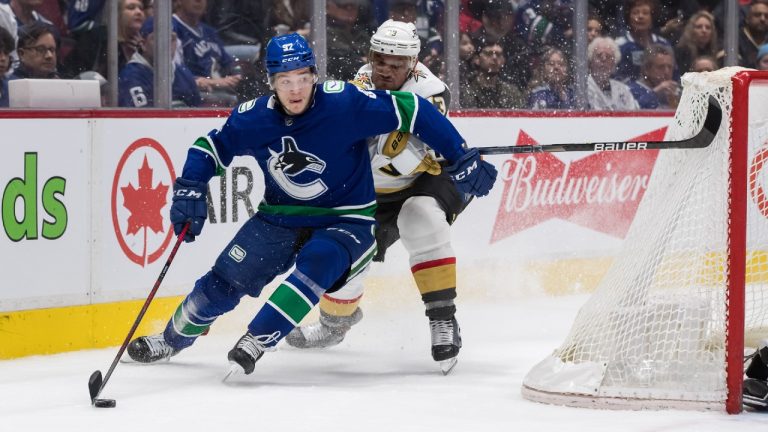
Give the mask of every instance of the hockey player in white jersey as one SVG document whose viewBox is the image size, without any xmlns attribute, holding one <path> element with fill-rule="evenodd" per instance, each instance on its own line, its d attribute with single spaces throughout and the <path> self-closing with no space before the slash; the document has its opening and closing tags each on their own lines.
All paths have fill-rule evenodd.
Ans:
<svg viewBox="0 0 768 432">
<path fill-rule="evenodd" d="M 412 135 L 396 131 L 368 140 L 378 205 L 376 218 L 379 225 L 376 236 L 378 252 L 373 261 L 383 261 L 387 248 L 400 238 L 409 254 L 411 270 L 425 306 L 431 332 L 431 352 L 434 360 L 440 362 L 443 373 L 448 373 L 456 363 L 461 343 L 459 326 L 455 316 L 456 279 L 455 256 L 450 243 L 450 226 L 468 202 L 456 189 L 429 147 Z M 368 64 L 360 68 L 354 82 L 368 90 L 397 90 L 413 92 L 431 102 L 445 116 L 450 95 L 446 85 L 417 59 L 420 43 L 414 24 L 388 20 L 380 26 L 372 37 Z M 357 278 L 338 291 L 326 294 L 320 299 L 320 322 L 296 328 L 287 338 L 289 344 L 302 348 L 320 348 L 340 344 L 348 330 L 363 318 L 359 305 L 363 292 L 362 278 Z"/>
</svg>

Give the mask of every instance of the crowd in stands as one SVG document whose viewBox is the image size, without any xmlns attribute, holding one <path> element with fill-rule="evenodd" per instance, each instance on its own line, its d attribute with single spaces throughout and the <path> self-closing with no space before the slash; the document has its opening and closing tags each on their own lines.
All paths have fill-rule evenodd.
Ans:
<svg viewBox="0 0 768 432">
<path fill-rule="evenodd" d="M 587 24 L 588 106 L 594 110 L 674 109 L 679 101 L 681 74 L 715 70 L 723 66 L 724 0 L 590 0 Z M 576 107 L 573 77 L 574 30 L 572 26 L 574 0 L 460 0 L 459 37 L 460 106 L 469 109 L 571 109 Z M 8 107 L 8 81 L 23 78 L 99 79 L 105 85 L 118 85 L 119 107 L 153 107 L 153 0 L 118 0 L 118 83 L 106 83 L 108 40 L 105 11 L 107 0 L 0 0 L 0 107 Z M 273 36 L 294 31 L 310 39 L 312 0 L 172 0 L 173 106 L 228 107 L 269 92 L 262 57 L 266 41 Z M 327 78 L 349 80 L 367 60 L 369 40 L 377 26 L 388 18 L 415 23 L 422 45 L 419 60 L 445 81 L 444 22 L 445 0 L 327 0 Z M 745 67 L 768 70 L 768 0 L 735 0 L 740 4 L 738 64 Z"/>
</svg>

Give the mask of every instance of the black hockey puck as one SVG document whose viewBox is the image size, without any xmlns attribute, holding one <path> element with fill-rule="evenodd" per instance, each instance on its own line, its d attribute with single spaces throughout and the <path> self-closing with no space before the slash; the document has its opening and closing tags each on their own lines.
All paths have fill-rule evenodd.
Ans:
<svg viewBox="0 0 768 432">
<path fill-rule="evenodd" d="M 116 400 L 114 399 L 94 399 L 93 401 L 93 405 L 94 407 L 103 408 L 112 408 L 116 407 Z"/>
</svg>

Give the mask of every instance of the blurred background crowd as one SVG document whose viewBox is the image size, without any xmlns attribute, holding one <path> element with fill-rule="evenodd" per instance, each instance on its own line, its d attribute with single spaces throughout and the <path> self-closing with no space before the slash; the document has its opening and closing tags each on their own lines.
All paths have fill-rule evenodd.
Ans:
<svg viewBox="0 0 768 432">
<path fill-rule="evenodd" d="M 370 37 L 381 23 L 390 18 L 415 23 L 422 45 L 419 60 L 447 83 L 446 40 L 458 40 L 459 84 L 458 106 L 467 109 L 576 109 L 574 35 L 586 31 L 587 101 L 581 107 L 602 111 L 676 108 L 679 99 L 681 75 L 689 71 L 711 71 L 724 66 L 724 0 L 589 0 L 586 29 L 574 28 L 574 0 L 458 0 L 459 37 L 446 38 L 446 0 L 326 0 L 326 32 L 312 32 L 313 0 L 166 0 L 172 3 L 172 91 L 173 107 L 229 107 L 269 92 L 262 57 L 268 38 L 295 31 L 310 39 L 324 36 L 327 79 L 350 80 L 367 60 Z M 22 78 L 99 80 L 105 95 L 110 86 L 117 85 L 117 100 L 104 99 L 104 106 L 153 107 L 154 5 L 152 0 L 0 0 L 0 107 L 8 107 L 8 81 Z M 768 71 L 768 0 L 728 0 L 739 3 L 737 65 Z M 110 48 L 106 8 L 117 7 L 117 46 Z M 108 52 L 117 50 L 118 83 L 107 81 Z"/>
</svg>

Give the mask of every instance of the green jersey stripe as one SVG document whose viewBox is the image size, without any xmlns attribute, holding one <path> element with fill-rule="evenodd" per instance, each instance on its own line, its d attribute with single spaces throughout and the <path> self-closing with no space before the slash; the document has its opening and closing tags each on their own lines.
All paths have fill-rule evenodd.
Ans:
<svg viewBox="0 0 768 432">
<path fill-rule="evenodd" d="M 273 304 L 275 308 L 288 317 L 296 326 L 309 312 L 314 305 L 302 294 L 298 293 L 296 288 L 284 282 L 280 285 L 270 297 L 269 302 Z"/>
<path fill-rule="evenodd" d="M 418 112 L 418 99 L 416 95 L 410 92 L 394 91 L 389 91 L 393 98 L 394 103 L 397 109 L 399 124 L 397 129 L 402 132 L 406 132 L 413 133 L 416 116 Z"/>
<path fill-rule="evenodd" d="M 215 174 L 219 176 L 223 175 L 225 171 L 225 168 L 219 157 L 214 144 L 209 137 L 200 137 L 193 143 L 192 148 L 203 152 L 209 155 L 214 161 L 215 165 Z"/>
<path fill-rule="evenodd" d="M 375 242 L 366 252 L 362 257 L 352 264 L 349 275 L 347 280 L 351 280 L 355 277 L 361 272 L 369 265 L 377 251 L 377 247 Z"/>
</svg>

